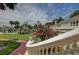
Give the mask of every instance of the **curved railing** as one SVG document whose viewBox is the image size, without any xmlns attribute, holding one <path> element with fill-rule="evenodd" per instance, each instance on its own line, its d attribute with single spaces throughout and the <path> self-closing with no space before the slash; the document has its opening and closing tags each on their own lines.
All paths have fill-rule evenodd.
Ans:
<svg viewBox="0 0 79 59">
<path fill-rule="evenodd" d="M 75 28 L 77 29 L 72 30 L 60 35 L 54 37 L 44 41 L 37 43 L 29 45 L 26 45 L 28 54 L 31 55 L 50 55 L 55 54 L 53 55 L 58 54 L 78 54 L 79 52 L 79 28 Z"/>
</svg>

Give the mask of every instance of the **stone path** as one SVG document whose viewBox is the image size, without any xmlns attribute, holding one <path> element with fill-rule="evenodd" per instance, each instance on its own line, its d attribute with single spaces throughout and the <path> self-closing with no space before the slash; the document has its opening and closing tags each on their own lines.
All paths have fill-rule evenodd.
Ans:
<svg viewBox="0 0 79 59">
<path fill-rule="evenodd" d="M 26 46 L 26 41 L 22 40 L 19 40 L 18 43 L 22 44 L 9 55 L 24 55 L 26 51 L 26 47 L 25 44 Z"/>
</svg>

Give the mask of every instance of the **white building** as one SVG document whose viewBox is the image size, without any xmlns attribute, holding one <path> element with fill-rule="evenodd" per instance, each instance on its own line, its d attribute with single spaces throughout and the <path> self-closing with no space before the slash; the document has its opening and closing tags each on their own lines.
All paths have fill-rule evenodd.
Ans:
<svg viewBox="0 0 79 59">
<path fill-rule="evenodd" d="M 79 27 L 79 15 L 78 15 L 76 16 L 75 16 L 71 18 L 66 22 L 62 22 L 56 25 L 55 24 L 55 28 L 59 33 L 63 33 L 76 28 Z"/>
</svg>

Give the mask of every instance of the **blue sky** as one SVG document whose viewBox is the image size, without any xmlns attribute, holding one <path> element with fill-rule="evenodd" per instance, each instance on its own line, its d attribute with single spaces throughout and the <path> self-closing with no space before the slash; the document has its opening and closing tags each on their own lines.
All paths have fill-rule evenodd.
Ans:
<svg viewBox="0 0 79 59">
<path fill-rule="evenodd" d="M 20 3 L 16 5 L 15 10 L 11 10 L 7 8 L 5 11 L 1 10 L 0 11 L 0 24 L 9 24 L 10 19 L 11 20 L 15 20 L 14 21 L 16 20 L 20 22 L 21 24 L 25 22 L 26 21 L 30 23 L 31 24 L 35 24 L 38 20 L 42 22 L 40 23 L 45 23 L 51 21 L 56 18 L 60 16 L 64 18 L 65 20 L 69 19 L 70 14 L 72 14 L 72 12 L 79 9 L 79 4 L 77 3 L 69 3 L 71 4 L 65 3 L 45 3 L 41 4 L 43 3 L 39 3 L 33 4 L 35 3 L 30 3 L 26 4 L 28 3 L 24 4 Z"/>
<path fill-rule="evenodd" d="M 59 16 L 65 17 L 65 18 L 70 15 L 73 11 L 79 9 L 79 4 L 77 3 L 70 3 L 72 4 L 64 3 L 58 3 L 54 4 L 50 3 L 52 4 L 37 4 L 35 5 L 41 9 L 41 10 L 45 10 L 46 11 L 46 15 L 47 13 L 49 17 L 47 17 L 51 19 L 52 17 L 54 18 L 56 18 L 52 16 L 54 16 L 58 17 Z"/>
</svg>

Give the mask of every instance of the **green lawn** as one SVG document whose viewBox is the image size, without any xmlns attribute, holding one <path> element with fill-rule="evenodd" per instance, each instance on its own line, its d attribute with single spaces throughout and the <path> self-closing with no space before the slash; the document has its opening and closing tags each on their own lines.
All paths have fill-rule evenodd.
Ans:
<svg viewBox="0 0 79 59">
<path fill-rule="evenodd" d="M 16 41 L 13 41 L 13 39 L 26 40 L 28 40 L 30 35 L 28 34 L 0 34 L 0 46 L 3 45 L 1 46 L 6 46 L 8 47 L 0 51 L 0 55 L 8 55 L 9 54 L 18 47 L 19 47 L 20 43 L 19 45 Z M 7 41 L 7 39 L 8 39 L 8 40 Z"/>
<path fill-rule="evenodd" d="M 29 38 L 29 34 L 0 34 L 0 40 L 3 39 L 1 40 L 6 39 L 6 40 L 9 39 L 15 39 L 24 40 L 28 40 Z"/>
<path fill-rule="evenodd" d="M 21 45 L 17 43 L 18 42 L 13 41 L 0 41 L 0 44 L 2 42 L 3 44 L 3 46 L 7 46 L 8 47 L 0 51 L 0 55 L 8 55 L 9 54 L 18 47 Z"/>
</svg>

